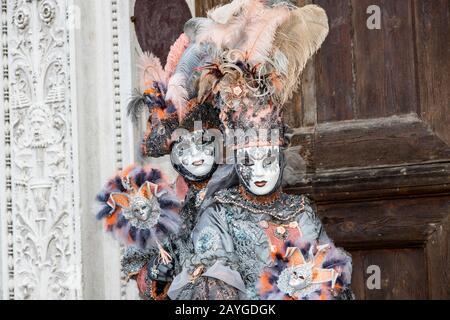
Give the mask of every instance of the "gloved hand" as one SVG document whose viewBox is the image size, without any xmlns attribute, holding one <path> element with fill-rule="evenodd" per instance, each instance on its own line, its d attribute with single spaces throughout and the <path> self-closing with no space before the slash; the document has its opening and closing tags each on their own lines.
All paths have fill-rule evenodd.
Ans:
<svg viewBox="0 0 450 320">
<path fill-rule="evenodd" d="M 153 281 L 168 282 L 172 281 L 172 280 L 174 276 L 174 265 L 172 261 L 168 264 L 164 264 L 159 257 L 160 256 L 158 256 L 151 259 L 147 266 L 148 270 L 147 269 L 148 273 L 147 277 L 151 280 Z"/>
</svg>

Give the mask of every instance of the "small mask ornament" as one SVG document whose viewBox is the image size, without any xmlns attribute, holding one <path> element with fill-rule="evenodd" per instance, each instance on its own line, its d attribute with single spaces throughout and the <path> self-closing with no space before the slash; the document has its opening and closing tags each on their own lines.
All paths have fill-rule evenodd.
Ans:
<svg viewBox="0 0 450 320">
<path fill-rule="evenodd" d="M 196 180 L 210 174 L 214 168 L 215 162 L 215 145 L 213 139 L 206 139 L 206 133 L 202 130 L 198 130 L 193 132 L 186 132 L 186 134 L 180 137 L 173 147 L 171 154 L 171 160 L 175 168 L 188 179 Z"/>
<path fill-rule="evenodd" d="M 158 185 L 148 182 L 144 183 L 138 190 L 132 184 L 129 177 L 122 178 L 122 183 L 128 193 L 112 193 L 109 202 L 111 208 L 116 208 L 116 206 L 120 206 L 123 210 L 124 217 L 129 221 L 131 225 L 139 229 L 149 229 L 155 226 L 157 223 L 161 214 L 161 210 L 158 203 L 157 198 L 161 197 L 166 192 L 162 191 L 158 192 Z"/>
<path fill-rule="evenodd" d="M 320 290 L 323 284 L 326 283 L 331 282 L 331 289 L 334 289 L 339 273 L 333 269 L 322 269 L 321 267 L 328 251 L 331 248 L 329 244 L 317 247 L 317 253 L 313 255 L 314 246 L 311 246 L 309 256 L 313 258 L 307 262 L 299 248 L 288 248 L 286 256 L 289 260 L 288 266 L 280 273 L 277 285 L 282 292 L 295 299 L 301 299 L 316 291 Z"/>
<path fill-rule="evenodd" d="M 279 183 L 281 176 L 281 170 L 279 157 L 280 155 L 280 148 L 277 146 L 264 146 L 262 147 L 250 147 L 238 149 L 236 152 L 236 170 L 242 184 L 246 189 L 250 193 L 257 196 L 262 196 L 267 195 L 275 191 Z"/>
<path fill-rule="evenodd" d="M 142 186 L 138 188 L 135 182 L 128 176 L 122 178 L 122 186 L 126 189 L 126 193 L 112 192 L 107 203 L 111 208 L 111 214 L 115 212 L 119 208 L 122 210 L 123 224 L 128 224 L 138 232 L 151 234 L 160 221 L 162 211 L 158 201 L 159 198 L 167 193 L 166 189 L 161 191 L 158 185 L 147 181 Z M 164 264 L 170 263 L 172 259 L 168 252 L 163 248 L 160 242 L 155 237 L 154 241 L 155 241 L 160 253 L 160 257 Z"/>
</svg>

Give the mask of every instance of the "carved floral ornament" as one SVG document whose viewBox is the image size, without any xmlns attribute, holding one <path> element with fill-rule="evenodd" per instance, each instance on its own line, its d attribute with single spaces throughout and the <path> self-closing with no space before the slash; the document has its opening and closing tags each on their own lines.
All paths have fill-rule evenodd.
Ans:
<svg viewBox="0 0 450 320">
<path fill-rule="evenodd" d="M 67 59 L 69 47 L 66 34 L 65 13 L 67 9 L 65 1 L 46 0 L 42 1 L 8 0 L 7 7 L 11 25 L 8 29 L 9 66 L 11 101 L 11 147 L 12 161 L 11 165 L 13 218 L 13 236 L 10 260 L 14 267 L 14 280 L 10 289 L 16 299 L 72 299 L 77 297 L 81 288 L 79 277 L 80 268 L 75 245 L 75 228 L 73 191 L 74 187 L 71 126 L 72 112 L 68 96 L 70 80 L 68 75 L 69 65 Z"/>
<path fill-rule="evenodd" d="M 54 1 L 41 1 L 39 5 L 39 17 L 45 24 L 49 25 L 55 20 L 56 12 L 56 7 Z M 13 17 L 13 22 L 16 27 L 21 30 L 25 29 L 29 26 L 30 22 L 30 10 L 26 7 L 19 7 Z"/>
<path fill-rule="evenodd" d="M 43 22 L 47 24 L 48 24 L 52 23 L 55 17 L 55 7 L 53 3 L 49 1 L 44 1 L 40 4 L 39 13 L 40 17 Z"/>
<path fill-rule="evenodd" d="M 20 8 L 13 17 L 13 22 L 16 26 L 17 28 L 22 30 L 28 27 L 30 20 L 30 16 L 29 12 L 27 8 Z"/>
</svg>

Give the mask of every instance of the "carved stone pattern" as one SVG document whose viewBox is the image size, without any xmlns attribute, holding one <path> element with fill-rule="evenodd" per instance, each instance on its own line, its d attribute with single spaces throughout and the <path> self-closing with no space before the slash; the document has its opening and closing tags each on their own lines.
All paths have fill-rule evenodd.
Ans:
<svg viewBox="0 0 450 320">
<path fill-rule="evenodd" d="M 7 38 L 8 36 L 7 1 L 8 0 L 2 0 L 1 4 L 2 16 L 1 22 L 2 32 L 2 58 L 3 64 L 2 68 L 3 72 L 3 94 L 4 104 L 3 108 L 4 116 L 4 121 L 5 139 L 4 143 L 5 159 L 5 171 L 6 175 L 5 179 L 6 183 L 5 188 L 6 210 L 5 218 L 7 235 L 6 236 L 7 242 L 5 247 L 7 251 L 6 255 L 7 263 L 7 286 L 5 286 L 5 296 L 12 300 L 14 297 L 14 265 L 12 262 L 14 257 L 13 254 L 13 232 L 12 209 L 12 201 L 11 196 L 12 192 L 11 171 L 11 152 L 10 125 L 9 82 L 8 46 Z"/>
<path fill-rule="evenodd" d="M 122 170 L 123 166 L 123 158 L 122 154 L 123 150 L 122 145 L 122 106 L 120 90 L 120 58 L 119 47 L 118 16 L 118 4 L 117 0 L 112 0 L 111 3 L 112 30 L 113 76 L 114 103 L 115 125 L 116 161 L 116 170 Z M 122 272 L 120 287 L 120 295 L 121 299 L 126 299 L 127 291 L 126 293 L 127 282 L 126 280 L 127 276 Z M 121 245 L 121 255 L 125 254 L 125 248 Z"/>
<path fill-rule="evenodd" d="M 81 295 L 80 266 L 75 238 L 75 222 L 73 156 L 72 146 L 76 143 L 72 136 L 72 113 L 70 101 L 69 63 L 68 56 L 69 48 L 66 16 L 68 7 L 65 0 L 3 0 L 3 5 L 7 1 L 9 64 L 9 86 L 11 102 L 10 119 L 11 140 L 12 214 L 13 218 L 11 226 L 12 238 L 11 252 L 14 288 L 10 288 L 10 295 L 16 299 L 76 299 Z"/>
</svg>

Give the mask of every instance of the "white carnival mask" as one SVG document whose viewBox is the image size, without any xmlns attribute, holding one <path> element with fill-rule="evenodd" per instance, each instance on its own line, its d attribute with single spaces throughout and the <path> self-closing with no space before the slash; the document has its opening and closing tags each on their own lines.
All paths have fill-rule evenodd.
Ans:
<svg viewBox="0 0 450 320">
<path fill-rule="evenodd" d="M 192 132 L 187 132 L 185 135 L 181 136 L 172 149 L 171 159 L 173 163 L 181 166 L 192 175 L 196 177 L 201 177 L 209 174 L 214 167 L 215 159 L 215 145 L 212 140 L 208 141 L 205 140 L 205 135 L 203 130 L 199 130 Z"/>
<path fill-rule="evenodd" d="M 239 149 L 237 150 L 236 159 L 236 170 L 243 185 L 249 192 L 257 196 L 263 196 L 272 193 L 278 185 L 281 174 L 280 160 L 280 148 L 277 146 L 266 146 L 262 147 L 251 147 Z"/>
</svg>

